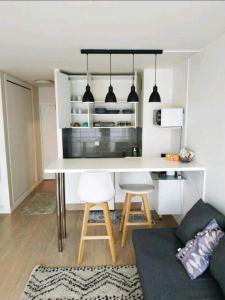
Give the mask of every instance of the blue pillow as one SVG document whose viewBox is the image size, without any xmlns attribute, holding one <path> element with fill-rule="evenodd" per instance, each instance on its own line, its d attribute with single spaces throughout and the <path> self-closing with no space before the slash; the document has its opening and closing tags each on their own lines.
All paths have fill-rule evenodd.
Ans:
<svg viewBox="0 0 225 300">
<path fill-rule="evenodd" d="M 195 238 L 187 242 L 184 248 L 178 250 L 177 258 L 179 259 L 186 270 L 191 279 L 194 279 L 198 277 L 208 268 L 209 264 L 210 257 L 213 251 L 217 246 L 219 242 L 224 235 L 223 231 L 220 228 L 218 224 L 214 218 L 205 228 L 204 230 L 198 233 Z"/>
</svg>

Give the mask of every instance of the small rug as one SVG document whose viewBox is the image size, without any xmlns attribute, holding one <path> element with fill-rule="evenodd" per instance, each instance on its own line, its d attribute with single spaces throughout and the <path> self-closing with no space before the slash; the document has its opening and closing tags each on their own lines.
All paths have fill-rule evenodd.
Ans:
<svg viewBox="0 0 225 300">
<path fill-rule="evenodd" d="M 128 265 L 126 266 L 112 266 L 90 267 L 70 267 L 66 268 L 62 267 L 48 267 L 38 266 L 34 268 L 25 287 L 21 300 L 27 300 L 31 299 L 42 300 L 52 299 L 63 300 L 110 300 L 108 299 L 117 300 L 144 300 L 141 285 L 136 266 L 132 265 Z"/>
<path fill-rule="evenodd" d="M 28 215 L 47 214 L 51 214 L 55 212 L 56 208 L 56 196 L 54 193 L 44 192 L 40 192 L 34 194 L 26 206 L 22 208 L 21 213 L 24 215 Z"/>
<path fill-rule="evenodd" d="M 104 221 L 104 216 L 102 211 L 90 211 L 89 218 L 89 223 L 103 223 Z M 113 224 L 118 225 L 120 224 L 121 216 L 121 211 L 117 211 L 110 211 L 110 213 L 111 219 Z M 144 215 L 131 215 L 129 219 L 130 222 L 141 222 L 145 221 Z M 153 214 L 151 212 L 152 221 L 152 225 L 155 225 L 156 223 L 155 219 Z"/>
</svg>

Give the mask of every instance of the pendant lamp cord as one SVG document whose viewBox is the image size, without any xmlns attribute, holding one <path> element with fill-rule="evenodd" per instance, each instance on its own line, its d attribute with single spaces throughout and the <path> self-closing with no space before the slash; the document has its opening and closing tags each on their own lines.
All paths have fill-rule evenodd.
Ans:
<svg viewBox="0 0 225 300">
<path fill-rule="evenodd" d="M 133 55 L 133 86 L 134 84 L 134 53 Z"/>
<path fill-rule="evenodd" d="M 89 72 L 88 67 L 88 53 L 87 55 L 87 86 L 89 83 L 89 77 L 88 70 Z"/>
<path fill-rule="evenodd" d="M 157 54 L 155 54 L 155 87 L 156 85 L 156 72 L 157 58 Z"/>
<path fill-rule="evenodd" d="M 111 52 L 110 54 L 110 87 L 111 85 Z"/>
</svg>

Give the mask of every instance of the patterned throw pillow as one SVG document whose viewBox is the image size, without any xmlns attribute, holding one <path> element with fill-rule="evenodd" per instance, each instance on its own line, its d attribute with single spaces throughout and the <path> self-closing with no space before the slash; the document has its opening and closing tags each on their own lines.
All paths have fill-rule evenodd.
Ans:
<svg viewBox="0 0 225 300">
<path fill-rule="evenodd" d="M 224 235 L 223 231 L 220 228 L 218 224 L 214 218 L 205 228 L 203 231 L 197 233 L 194 239 L 187 242 L 184 248 L 179 248 L 176 256 L 181 262 L 186 270 L 191 279 L 194 279 L 200 276 L 207 268 L 209 264 L 209 260 L 212 253 L 218 244 L 220 240 Z"/>
</svg>

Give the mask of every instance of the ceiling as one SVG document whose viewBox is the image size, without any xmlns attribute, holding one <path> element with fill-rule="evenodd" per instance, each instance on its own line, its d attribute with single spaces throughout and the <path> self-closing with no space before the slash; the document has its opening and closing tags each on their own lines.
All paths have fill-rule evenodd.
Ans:
<svg viewBox="0 0 225 300">
<path fill-rule="evenodd" d="M 0 70 L 6 71 L 32 83 L 36 79 L 53 79 L 53 69 L 58 68 L 74 72 L 84 72 L 86 68 L 85 55 L 80 54 L 80 48 L 115 48 L 183 50 L 199 50 L 215 39 L 225 31 L 225 2 L 221 1 L 83 1 L 0 1 L 0 37 L 1 41 L 0 52 Z M 112 72 L 127 72 L 131 71 L 132 56 L 127 55 L 112 56 Z M 107 72 L 109 67 L 109 57 L 105 55 L 91 55 L 89 59 L 90 63 L 90 71 L 97 72 Z M 159 67 L 172 67 L 189 55 L 189 53 L 165 53 L 158 58 Z M 141 69 L 153 67 L 154 55 L 136 55 L 135 60 L 136 69 Z"/>
</svg>

